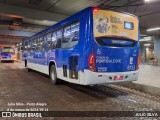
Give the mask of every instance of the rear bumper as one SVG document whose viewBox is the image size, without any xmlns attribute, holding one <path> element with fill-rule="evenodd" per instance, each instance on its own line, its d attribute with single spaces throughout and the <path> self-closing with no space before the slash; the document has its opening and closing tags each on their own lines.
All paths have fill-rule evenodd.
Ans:
<svg viewBox="0 0 160 120">
<path fill-rule="evenodd" d="M 1 59 L 1 61 L 16 61 L 13 59 Z"/>
<path fill-rule="evenodd" d="M 125 72 L 121 72 L 109 73 L 105 73 L 93 72 L 89 70 L 86 70 L 84 71 L 85 75 L 84 73 L 85 77 L 84 75 L 85 80 L 84 81 L 84 85 L 88 85 L 99 84 L 112 83 L 127 82 L 134 81 L 138 80 L 139 70 L 135 71 Z M 123 76 L 123 79 L 121 80 L 114 80 L 114 76 L 117 76 L 115 75 L 119 75 Z"/>
</svg>

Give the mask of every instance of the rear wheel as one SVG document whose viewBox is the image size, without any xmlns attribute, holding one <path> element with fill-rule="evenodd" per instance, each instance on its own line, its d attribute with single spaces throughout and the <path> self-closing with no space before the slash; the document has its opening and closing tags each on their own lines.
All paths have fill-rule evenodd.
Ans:
<svg viewBox="0 0 160 120">
<path fill-rule="evenodd" d="M 56 84 L 57 82 L 57 74 L 55 65 L 52 65 L 50 68 L 50 75 L 49 73 L 52 84 Z"/>
</svg>

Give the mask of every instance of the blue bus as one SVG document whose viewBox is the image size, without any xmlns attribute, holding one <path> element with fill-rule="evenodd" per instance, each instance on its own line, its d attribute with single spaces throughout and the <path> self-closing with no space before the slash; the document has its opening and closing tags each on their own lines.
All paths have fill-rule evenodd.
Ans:
<svg viewBox="0 0 160 120">
<path fill-rule="evenodd" d="M 12 47 L 5 47 L 5 46 L 1 48 L 0 58 L 1 62 L 7 61 L 14 62 L 16 57 L 15 54 L 15 49 Z"/>
<path fill-rule="evenodd" d="M 53 84 L 56 84 L 59 79 L 69 82 L 84 85 L 91 85 L 109 83 L 126 82 L 133 81 L 138 79 L 139 69 L 139 45 L 140 47 L 139 38 L 139 22 L 137 17 L 131 14 L 127 13 L 120 12 L 108 10 L 103 10 L 96 7 L 89 7 L 70 17 L 42 31 L 23 41 L 23 60 L 25 65 L 28 69 L 28 71 L 35 70 L 45 74 L 49 75 L 51 80 Z"/>
</svg>

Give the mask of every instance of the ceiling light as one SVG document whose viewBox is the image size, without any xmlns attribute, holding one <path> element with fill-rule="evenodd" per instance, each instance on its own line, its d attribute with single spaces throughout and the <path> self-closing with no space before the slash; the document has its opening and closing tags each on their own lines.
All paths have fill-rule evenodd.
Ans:
<svg viewBox="0 0 160 120">
<path fill-rule="evenodd" d="M 151 0 L 145 0 L 145 2 L 149 2 Z"/>
<path fill-rule="evenodd" d="M 155 28 L 147 29 L 147 31 L 155 31 L 160 30 L 160 27 Z"/>
<path fill-rule="evenodd" d="M 151 44 L 144 44 L 144 46 L 149 47 L 147 46 L 151 46 Z"/>
<path fill-rule="evenodd" d="M 152 37 L 142 37 L 144 38 L 140 39 L 140 42 L 145 41 L 151 41 L 152 39 Z"/>
<path fill-rule="evenodd" d="M 149 48 L 147 46 L 146 51 L 149 51 Z"/>
<path fill-rule="evenodd" d="M 144 37 L 148 35 L 142 34 L 140 34 L 140 37 Z"/>
</svg>

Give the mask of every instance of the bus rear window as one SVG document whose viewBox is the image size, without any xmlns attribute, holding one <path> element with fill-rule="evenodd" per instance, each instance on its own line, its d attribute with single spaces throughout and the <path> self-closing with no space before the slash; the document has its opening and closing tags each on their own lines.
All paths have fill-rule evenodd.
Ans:
<svg viewBox="0 0 160 120">
<path fill-rule="evenodd" d="M 2 53 L 14 53 L 14 49 L 10 48 L 3 48 Z"/>
<path fill-rule="evenodd" d="M 100 37 L 96 38 L 97 43 L 102 46 L 106 46 L 119 47 L 131 47 L 135 46 L 137 42 L 132 40 L 119 39 L 115 38 L 117 39 L 109 38 Z"/>
<path fill-rule="evenodd" d="M 134 28 L 134 26 L 132 22 L 124 22 L 124 28 L 126 29 L 133 30 Z"/>
</svg>

